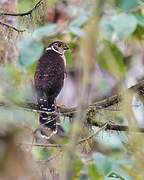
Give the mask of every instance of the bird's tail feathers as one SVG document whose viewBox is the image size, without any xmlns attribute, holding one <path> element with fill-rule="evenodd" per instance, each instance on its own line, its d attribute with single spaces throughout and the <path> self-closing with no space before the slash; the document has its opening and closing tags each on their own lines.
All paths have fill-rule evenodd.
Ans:
<svg viewBox="0 0 144 180">
<path fill-rule="evenodd" d="M 55 117 L 52 115 L 48 115 L 48 113 L 42 112 L 41 114 L 40 112 L 40 116 L 39 118 L 40 124 L 52 129 L 53 130 L 57 129 L 56 128 L 56 124 L 55 126 L 56 122 L 56 117 Z M 56 108 L 55 109 L 54 101 L 48 101 L 47 99 L 43 98 L 39 98 L 38 101 L 39 109 L 43 111 L 50 112 L 55 112 Z"/>
<path fill-rule="evenodd" d="M 40 124 L 49 128 L 53 130 L 53 131 L 57 131 L 56 130 L 57 116 L 55 114 L 51 115 L 49 115 L 46 113 L 40 113 L 40 117 L 39 118 Z"/>
<path fill-rule="evenodd" d="M 59 115 L 56 111 L 56 108 L 54 104 L 54 101 L 50 101 L 49 99 L 49 101 L 43 98 L 39 98 L 38 100 L 39 108 L 40 110 L 45 111 L 47 111 L 45 112 L 41 112 L 39 118 L 40 125 L 44 126 L 45 127 L 50 128 L 51 131 L 52 129 L 52 134 L 47 138 L 49 138 L 55 134 L 60 134 L 58 135 L 64 134 L 64 130 L 63 129 L 60 125 L 59 122 L 60 122 Z M 49 114 L 49 113 L 46 112 L 52 112 L 54 113 Z"/>
<path fill-rule="evenodd" d="M 40 98 L 38 99 L 39 109 L 43 111 L 51 112 L 55 111 L 55 108 L 54 101 L 47 101 L 49 100 L 42 98 Z"/>
</svg>

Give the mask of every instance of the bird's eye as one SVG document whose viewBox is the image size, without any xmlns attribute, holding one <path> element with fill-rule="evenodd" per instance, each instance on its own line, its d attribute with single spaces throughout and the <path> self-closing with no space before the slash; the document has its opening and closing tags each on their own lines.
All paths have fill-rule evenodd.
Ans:
<svg viewBox="0 0 144 180">
<path fill-rule="evenodd" d="M 58 47 L 63 48 L 63 44 L 58 44 Z"/>
</svg>

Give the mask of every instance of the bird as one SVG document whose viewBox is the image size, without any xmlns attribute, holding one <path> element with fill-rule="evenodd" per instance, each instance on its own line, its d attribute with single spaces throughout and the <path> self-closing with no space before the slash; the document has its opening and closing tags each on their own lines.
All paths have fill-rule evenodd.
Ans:
<svg viewBox="0 0 144 180">
<path fill-rule="evenodd" d="M 56 134 L 58 130 L 58 126 L 61 130 L 62 128 L 57 124 L 58 119 L 57 115 L 54 113 L 53 115 L 49 116 L 47 112 L 54 112 L 56 111 L 56 107 L 55 102 L 56 98 L 60 92 L 63 86 L 66 70 L 66 65 L 65 54 L 64 56 L 65 51 L 69 49 L 68 45 L 64 42 L 59 40 L 52 42 L 48 47 L 44 49 L 44 51 L 38 61 L 36 67 L 34 78 L 34 83 L 37 96 L 37 101 L 39 108 L 39 110 L 44 111 L 40 113 L 39 120 L 40 124 L 45 126 L 49 128 L 54 134 Z"/>
</svg>

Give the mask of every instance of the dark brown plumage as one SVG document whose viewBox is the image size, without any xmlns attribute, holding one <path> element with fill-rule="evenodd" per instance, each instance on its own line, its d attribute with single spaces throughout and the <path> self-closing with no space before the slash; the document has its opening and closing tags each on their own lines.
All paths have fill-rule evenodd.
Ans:
<svg viewBox="0 0 144 180">
<path fill-rule="evenodd" d="M 35 87 L 37 94 L 37 99 L 40 110 L 47 111 L 52 112 L 50 111 L 55 111 L 55 107 L 54 103 L 55 99 L 58 95 L 63 87 L 65 70 L 64 55 L 64 50 L 68 49 L 68 48 L 65 43 L 64 43 L 60 41 L 56 41 L 49 45 L 49 46 L 44 52 L 40 58 L 37 65 L 35 75 L 34 77 Z M 40 116 L 40 123 L 45 125 L 53 130 L 57 129 L 56 128 L 56 118 L 51 119 L 53 118 L 49 117 L 46 113 L 41 113 Z"/>
</svg>

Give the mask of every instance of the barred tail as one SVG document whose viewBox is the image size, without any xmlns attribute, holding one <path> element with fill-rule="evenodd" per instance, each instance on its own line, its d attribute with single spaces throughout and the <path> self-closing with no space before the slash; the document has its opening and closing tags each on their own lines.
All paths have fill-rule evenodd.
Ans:
<svg viewBox="0 0 144 180">
<path fill-rule="evenodd" d="M 49 139 L 53 136 L 52 135 L 56 134 L 60 137 L 65 137 L 65 132 L 63 128 L 60 124 L 59 121 L 60 123 L 59 115 L 55 113 L 51 115 L 49 115 L 45 113 L 40 113 L 40 118 L 39 116 L 40 123 L 49 128 L 52 130 L 52 133 L 49 135 L 48 136 L 45 132 L 44 134 L 42 130 L 41 133 L 41 134 L 45 136 Z"/>
<path fill-rule="evenodd" d="M 51 112 L 55 111 L 54 99 L 53 101 L 42 98 L 39 98 L 38 101 L 39 109 L 43 111 Z"/>
<path fill-rule="evenodd" d="M 41 109 L 43 112 L 40 113 L 39 119 L 40 125 L 46 126 L 47 127 L 51 129 L 52 131 L 52 133 L 49 138 L 54 134 L 56 134 L 62 137 L 66 136 L 65 135 L 65 133 L 59 122 L 60 122 L 60 120 L 59 116 L 56 112 L 56 108 L 54 104 L 54 99 L 53 97 L 49 97 L 49 98 L 43 93 L 40 91 L 39 90 L 37 95 L 38 95 L 37 99 L 40 111 Z M 47 112 L 54 112 L 55 113 L 50 114 L 46 113 Z M 42 131 L 41 133 L 43 134 Z M 44 111 L 45 111 L 46 111 L 45 113 Z"/>
<path fill-rule="evenodd" d="M 40 124 L 45 126 L 51 129 L 51 130 L 56 131 L 56 128 L 57 124 L 56 126 L 57 120 L 57 116 L 51 115 L 46 114 L 48 113 L 40 113 L 40 117 L 39 118 Z"/>
<path fill-rule="evenodd" d="M 54 131 L 56 130 L 56 126 L 57 118 L 55 114 L 51 115 L 46 114 L 48 113 L 41 112 L 43 113 L 40 113 L 39 121 L 41 125 L 44 125 L 49 128 L 53 130 Z M 49 101 L 43 98 L 39 98 L 38 101 L 39 109 L 43 111 L 51 112 L 55 112 L 55 108 L 54 101 Z"/>
</svg>

